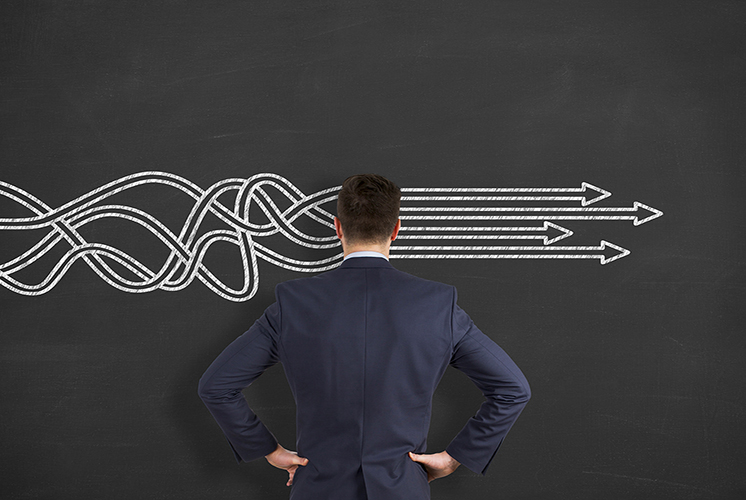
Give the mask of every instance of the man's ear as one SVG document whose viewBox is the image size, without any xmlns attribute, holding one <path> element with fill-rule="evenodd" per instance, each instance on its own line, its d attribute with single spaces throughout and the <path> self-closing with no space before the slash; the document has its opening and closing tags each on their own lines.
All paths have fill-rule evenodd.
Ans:
<svg viewBox="0 0 746 500">
<path fill-rule="evenodd" d="M 341 223 L 337 217 L 335 215 L 334 219 L 334 223 L 337 237 L 341 240 L 343 237 L 343 233 Z"/>
<path fill-rule="evenodd" d="M 391 237 L 391 241 L 394 241 L 398 235 L 399 230 L 400 232 L 401 226 L 401 219 L 398 219 L 394 229 Z"/>
</svg>

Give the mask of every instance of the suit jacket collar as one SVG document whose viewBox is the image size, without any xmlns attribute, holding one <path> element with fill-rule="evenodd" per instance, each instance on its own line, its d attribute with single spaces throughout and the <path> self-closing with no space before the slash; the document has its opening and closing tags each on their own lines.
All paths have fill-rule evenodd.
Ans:
<svg viewBox="0 0 746 500">
<path fill-rule="evenodd" d="M 393 268 L 393 267 L 388 260 L 378 257 L 356 257 L 354 258 L 350 258 L 346 260 L 341 264 L 340 268 Z"/>
</svg>

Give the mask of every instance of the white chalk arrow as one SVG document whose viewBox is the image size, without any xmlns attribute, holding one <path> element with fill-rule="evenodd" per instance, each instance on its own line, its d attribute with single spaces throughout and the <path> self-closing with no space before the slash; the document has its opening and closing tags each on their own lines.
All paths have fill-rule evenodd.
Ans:
<svg viewBox="0 0 746 500">
<path fill-rule="evenodd" d="M 542 239 L 544 245 L 549 245 L 573 235 L 573 231 L 545 220 L 543 226 L 530 226 L 526 227 L 510 226 L 501 227 L 479 226 L 468 226 L 458 227 L 436 226 L 431 227 L 421 226 L 403 226 L 397 240 L 392 245 L 396 246 L 400 240 L 523 240 Z M 425 231 L 439 233 L 441 234 L 420 234 Z M 443 232 L 457 232 L 461 234 L 443 234 Z M 500 234 L 483 234 L 488 232 Z M 417 234 L 401 234 L 413 232 Z"/>
<path fill-rule="evenodd" d="M 587 206 L 609 197 L 612 193 L 584 181 L 579 188 L 469 188 L 401 188 L 402 193 L 450 193 L 446 195 L 410 195 L 402 196 L 402 202 L 415 201 L 542 201 L 580 201 L 582 206 Z M 505 193 L 510 195 L 486 195 L 482 193 Z M 469 193 L 468 195 L 462 194 L 456 195 L 452 193 Z M 580 197 L 575 193 L 583 193 Z"/>
<path fill-rule="evenodd" d="M 609 263 L 629 255 L 630 251 L 614 244 L 602 240 L 599 246 L 401 246 L 391 247 L 390 258 L 413 259 L 599 259 L 601 264 Z M 436 253 L 414 253 L 416 252 L 438 252 Z"/>
<path fill-rule="evenodd" d="M 452 213 L 447 215 L 409 215 L 401 216 L 401 220 L 601 220 L 605 221 L 620 220 L 631 220 L 635 226 L 640 225 L 663 215 L 662 211 L 636 201 L 632 207 L 402 207 L 399 211 L 408 212 L 431 212 Z M 515 213 L 510 215 L 456 215 L 470 212 L 475 213 L 487 213 L 492 212 Z M 634 213 L 633 215 L 623 215 L 621 214 Z M 530 212 L 532 215 L 522 215 Z"/>
</svg>

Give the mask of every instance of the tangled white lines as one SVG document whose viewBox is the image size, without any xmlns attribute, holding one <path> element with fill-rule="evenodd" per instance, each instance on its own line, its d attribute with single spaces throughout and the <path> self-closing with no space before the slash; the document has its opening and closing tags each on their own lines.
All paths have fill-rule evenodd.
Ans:
<svg viewBox="0 0 746 500">
<path fill-rule="evenodd" d="M 320 272 L 338 266 L 342 259 L 341 246 L 333 230 L 333 215 L 319 207 L 336 198 L 339 187 L 329 188 L 307 196 L 283 177 L 269 173 L 258 174 L 246 179 L 225 179 L 204 190 L 183 177 L 165 172 L 148 171 L 130 175 L 104 185 L 57 208 L 52 208 L 31 194 L 13 185 L 0 181 L 0 194 L 21 204 L 36 215 L 22 218 L 0 218 L 0 230 L 50 229 L 48 233 L 35 245 L 15 258 L 0 264 L 0 283 L 9 290 L 24 295 L 38 295 L 46 293 L 58 283 L 76 261 L 82 260 L 103 280 L 117 289 L 132 293 L 143 293 L 158 289 L 169 291 L 183 290 L 196 278 L 221 297 L 233 301 L 246 301 L 255 295 L 259 286 L 257 258 L 291 270 L 305 272 Z M 159 269 L 152 269 L 130 255 L 110 245 L 86 241 L 78 231 L 81 227 L 101 218 L 120 218 L 136 223 L 149 231 L 168 247 L 170 253 Z M 133 207 L 120 204 L 104 204 L 107 199 L 119 193 L 144 184 L 163 184 L 180 190 L 194 200 L 194 204 L 179 234 L 174 233 L 152 215 Z M 202 262 L 210 247 L 218 241 L 230 242 L 238 247 L 243 265 L 243 286 L 239 289 L 232 288 L 216 277 Z M 256 242 L 254 238 L 282 233 L 285 237 L 301 246 L 316 249 L 340 248 L 332 257 L 310 261 L 291 259 Z M 20 282 L 12 276 L 33 264 L 63 241 L 70 247 L 43 280 L 34 284 Z M 292 223 L 302 215 L 306 215 L 321 224 L 332 228 L 330 236 L 316 237 L 300 232 Z M 200 235 L 200 225 L 209 212 L 228 225 L 230 229 L 213 230 Z M 249 205 L 256 202 L 269 220 L 267 224 L 254 224 L 249 221 Z M 280 210 L 265 189 L 270 186 L 285 195 L 292 204 L 284 210 Z M 235 203 L 229 208 L 217 199 L 228 191 L 235 191 Z M 110 265 L 113 260 L 135 276 L 124 276 Z"/>
</svg>

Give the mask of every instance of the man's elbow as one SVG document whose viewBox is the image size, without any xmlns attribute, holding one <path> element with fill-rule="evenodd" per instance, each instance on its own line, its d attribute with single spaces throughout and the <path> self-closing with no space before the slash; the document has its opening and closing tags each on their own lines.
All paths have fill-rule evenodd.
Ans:
<svg viewBox="0 0 746 500">
<path fill-rule="evenodd" d="M 216 395 L 214 386 L 210 382 L 210 378 L 204 376 L 200 378 L 198 386 L 198 395 L 203 402 L 213 401 Z"/>
<path fill-rule="evenodd" d="M 493 395 L 501 404 L 518 405 L 524 406 L 531 398 L 531 390 L 528 382 L 524 380 L 516 380 L 514 385 L 511 386 L 509 390 L 504 390 L 499 393 Z"/>
<path fill-rule="evenodd" d="M 242 397 L 241 389 L 231 386 L 226 383 L 225 379 L 213 374 L 206 374 L 201 377 L 198 386 L 198 395 L 207 406 L 217 404 L 232 403 Z"/>
<path fill-rule="evenodd" d="M 525 404 L 530 400 L 531 396 L 531 390 L 530 386 L 528 382 L 523 374 L 519 374 L 521 375 L 516 377 L 516 392 L 515 396 L 517 402 Z"/>
<path fill-rule="evenodd" d="M 530 399 L 531 397 L 531 391 L 530 386 L 527 381 L 524 380 L 522 384 L 521 385 L 522 393 L 519 397 L 525 405 Z"/>
<path fill-rule="evenodd" d="M 521 406 L 525 406 L 531 397 L 530 387 L 526 384 L 519 384 L 507 390 L 503 389 L 492 394 L 485 394 L 487 398 L 492 400 L 499 405 Z"/>
</svg>

